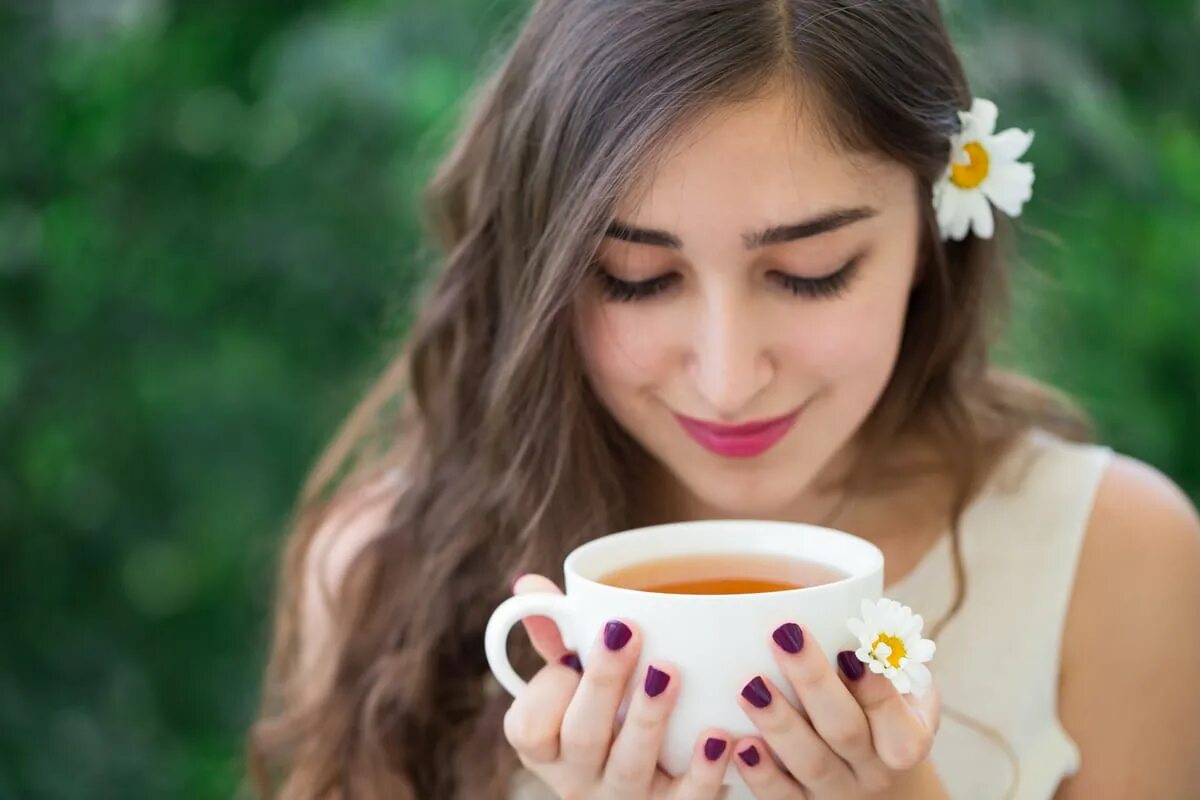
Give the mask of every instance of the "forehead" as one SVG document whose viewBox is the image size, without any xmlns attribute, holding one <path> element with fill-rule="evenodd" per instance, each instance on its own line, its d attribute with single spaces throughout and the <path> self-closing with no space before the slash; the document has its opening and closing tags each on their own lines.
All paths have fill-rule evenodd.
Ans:
<svg viewBox="0 0 1200 800">
<path fill-rule="evenodd" d="M 744 229 L 815 215 L 832 208 L 868 205 L 883 208 L 891 201 L 901 201 L 912 180 L 903 165 L 870 155 L 850 152 L 835 145 L 825 132 L 815 104 L 797 105 L 794 95 L 780 89 L 753 100 L 710 108 L 683 127 L 661 152 L 650 161 L 631 190 L 617 205 L 617 218 L 646 227 L 660 227 L 681 232 Z"/>
</svg>

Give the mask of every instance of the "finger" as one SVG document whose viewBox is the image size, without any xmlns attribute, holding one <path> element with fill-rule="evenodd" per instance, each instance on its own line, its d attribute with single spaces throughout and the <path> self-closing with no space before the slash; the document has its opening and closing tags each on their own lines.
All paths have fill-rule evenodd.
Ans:
<svg viewBox="0 0 1200 800">
<path fill-rule="evenodd" d="M 663 784 L 659 791 L 653 792 L 651 796 L 668 798 L 668 800 L 714 800 L 722 796 L 724 777 L 733 754 L 729 734 L 719 729 L 713 728 L 703 733 L 696 743 L 688 770 L 680 778 L 672 779 L 660 770 L 655 780 Z"/>
<path fill-rule="evenodd" d="M 857 780 L 849 765 L 823 740 L 813 728 L 786 699 L 772 682 L 762 676 L 757 676 L 744 686 L 739 703 L 746 714 L 761 732 L 766 743 L 776 753 L 786 769 L 808 791 L 819 796 L 850 796 L 856 792 Z"/>
<path fill-rule="evenodd" d="M 892 770 L 902 771 L 913 768 L 927 757 L 932 747 L 934 729 L 929 728 L 927 713 L 936 721 L 941 706 L 936 689 L 932 687 L 926 692 L 923 700 L 900 694 L 892 683 L 885 676 L 868 671 L 852 651 L 844 651 L 837 656 L 844 682 L 868 719 L 874 749 L 882 763 Z"/>
<path fill-rule="evenodd" d="M 842 680 L 818 642 L 803 626 L 788 622 L 776 629 L 772 636 L 774 657 L 789 685 L 793 688 L 815 731 L 834 753 L 850 766 L 860 785 L 869 789 L 884 788 L 889 780 L 889 771 L 876 752 L 869 720 L 860 703 Z M 805 778 L 797 776 L 807 785 Z"/>
<path fill-rule="evenodd" d="M 560 758 L 588 774 L 599 776 L 607 758 L 613 735 L 616 714 L 629 684 L 632 671 L 637 662 L 641 644 L 640 635 L 635 626 L 627 620 L 611 620 L 600 631 L 589 651 L 587 667 L 564 716 L 560 738 Z"/>
<path fill-rule="evenodd" d="M 924 692 L 905 695 L 905 699 L 924 723 L 928 731 L 935 737 L 940 726 L 941 710 L 942 706 L 940 691 L 935 683 L 931 682 L 930 686 Z"/>
<path fill-rule="evenodd" d="M 756 738 L 745 738 L 737 741 L 734 748 L 737 756 L 733 761 L 744 781 L 758 800 L 804 800 L 809 796 L 802 787 L 798 784 L 776 764 L 762 739 Z"/>
<path fill-rule="evenodd" d="M 603 784 L 611 796 L 621 798 L 646 796 L 655 774 L 667 718 L 674 706 L 679 690 L 678 670 L 671 665 L 660 662 L 648 665 L 640 687 L 635 690 L 624 719 L 610 751 L 604 770 Z"/>
<path fill-rule="evenodd" d="M 552 763 L 558 758 L 560 729 L 565 712 L 580 680 L 579 673 L 560 665 L 548 665 L 537 672 L 520 695 L 510 706 L 503 719 L 504 735 L 512 747 L 529 763 Z"/>
<path fill-rule="evenodd" d="M 559 661 L 567 652 L 556 624 L 548 616 L 531 616 L 521 620 L 534 648 L 548 664 Z M 561 594 L 561 590 L 550 580 L 540 575 L 530 573 L 518 577 L 513 586 L 514 595 L 535 593 L 539 592 Z"/>
</svg>

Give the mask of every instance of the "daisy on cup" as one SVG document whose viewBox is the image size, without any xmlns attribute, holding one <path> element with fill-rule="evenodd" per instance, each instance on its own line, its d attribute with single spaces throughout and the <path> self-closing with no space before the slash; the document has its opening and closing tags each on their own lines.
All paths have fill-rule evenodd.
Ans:
<svg viewBox="0 0 1200 800">
<path fill-rule="evenodd" d="M 847 625 L 852 634 L 859 640 L 860 645 L 854 655 L 873 672 L 889 679 L 901 694 L 912 693 L 922 695 L 932 682 L 932 676 L 925 664 L 931 659 L 935 651 L 935 644 L 932 640 L 922 638 L 923 618 L 895 600 L 882 598 L 877 601 L 864 599 L 861 606 L 862 618 L 849 618 Z"/>
</svg>

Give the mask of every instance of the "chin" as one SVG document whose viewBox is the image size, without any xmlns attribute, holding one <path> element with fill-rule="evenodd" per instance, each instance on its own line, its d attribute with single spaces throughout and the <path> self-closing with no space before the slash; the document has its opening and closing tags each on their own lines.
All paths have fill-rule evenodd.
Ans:
<svg viewBox="0 0 1200 800">
<path fill-rule="evenodd" d="M 693 477 L 687 481 L 687 488 L 710 517 L 757 519 L 772 518 L 781 514 L 796 497 L 797 487 L 794 483 L 786 486 L 776 485 L 759 477 L 747 476 L 741 480 L 716 473 Z"/>
</svg>

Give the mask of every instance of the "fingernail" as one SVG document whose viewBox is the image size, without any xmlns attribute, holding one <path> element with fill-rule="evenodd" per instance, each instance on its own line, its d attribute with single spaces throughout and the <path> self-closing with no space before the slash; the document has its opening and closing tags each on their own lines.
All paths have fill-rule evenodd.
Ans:
<svg viewBox="0 0 1200 800">
<path fill-rule="evenodd" d="M 560 663 L 573 669 L 582 675 L 583 669 L 579 656 L 576 653 L 570 652 L 561 657 L 559 660 Z"/>
<path fill-rule="evenodd" d="M 790 654 L 795 654 L 800 652 L 803 647 L 804 641 L 802 629 L 795 623 L 790 622 L 782 625 L 773 632 L 773 639 L 784 651 Z"/>
<path fill-rule="evenodd" d="M 841 671 L 850 679 L 856 681 L 862 678 L 865 673 L 865 666 L 852 651 L 840 651 L 837 657 L 837 659 Z"/>
<path fill-rule="evenodd" d="M 757 676 L 744 686 L 741 693 L 744 698 L 757 708 L 765 708 L 772 700 L 771 694 L 763 680 L 760 676 Z"/>
<path fill-rule="evenodd" d="M 644 689 L 647 695 L 651 697 L 655 697 L 662 693 L 667 687 L 670 681 L 670 675 L 651 666 L 648 666 L 644 684 Z"/>
<path fill-rule="evenodd" d="M 704 747 L 704 753 L 706 758 L 710 761 L 715 761 L 719 759 L 725 751 L 727 744 L 725 740 L 715 737 L 711 737 L 706 740 Z"/>
<path fill-rule="evenodd" d="M 760 756 L 756 747 L 752 745 L 737 754 L 747 765 L 752 767 L 757 765 L 760 760 Z"/>
<path fill-rule="evenodd" d="M 604 641 L 605 645 L 609 650 L 614 651 L 620 650 L 628 643 L 632 636 L 632 632 L 630 628 L 622 622 L 614 620 L 607 623 L 604 630 Z"/>
</svg>

